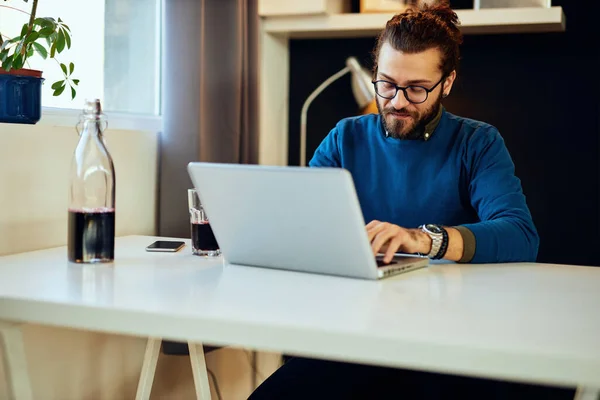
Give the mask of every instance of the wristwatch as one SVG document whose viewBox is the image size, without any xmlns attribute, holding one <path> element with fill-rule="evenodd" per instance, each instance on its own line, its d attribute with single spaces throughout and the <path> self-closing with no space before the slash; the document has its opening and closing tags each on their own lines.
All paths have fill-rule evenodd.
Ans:
<svg viewBox="0 0 600 400">
<path fill-rule="evenodd" d="M 448 244 L 448 235 L 446 230 L 442 226 L 433 224 L 425 224 L 420 226 L 421 230 L 429 235 L 432 241 L 431 249 L 427 257 L 434 259 L 441 259 L 445 254 L 447 250 Z"/>
</svg>

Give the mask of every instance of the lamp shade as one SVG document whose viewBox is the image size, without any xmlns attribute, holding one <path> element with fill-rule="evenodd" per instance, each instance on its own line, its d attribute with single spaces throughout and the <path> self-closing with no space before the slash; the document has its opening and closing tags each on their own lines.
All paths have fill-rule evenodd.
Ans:
<svg viewBox="0 0 600 400">
<path fill-rule="evenodd" d="M 373 102 L 376 94 L 372 82 L 372 77 L 368 70 L 362 67 L 361 66 L 355 57 L 349 57 L 346 61 L 346 65 L 349 69 L 351 73 L 351 82 L 353 94 L 360 109 L 363 109 Z"/>
</svg>

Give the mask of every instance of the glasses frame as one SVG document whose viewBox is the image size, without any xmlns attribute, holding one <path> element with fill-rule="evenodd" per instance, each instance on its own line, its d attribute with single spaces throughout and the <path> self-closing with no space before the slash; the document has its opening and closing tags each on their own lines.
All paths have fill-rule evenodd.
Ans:
<svg viewBox="0 0 600 400">
<path fill-rule="evenodd" d="M 429 89 L 423 86 L 419 85 L 410 85 L 405 87 L 399 86 L 394 83 L 384 79 L 380 80 L 372 81 L 376 94 L 380 97 L 389 100 L 391 100 L 395 98 L 400 90 L 402 91 L 406 100 L 412 104 L 421 104 L 427 101 L 429 94 L 439 85 L 443 82 L 447 75 L 443 75 L 441 79 L 432 87 Z M 412 101 L 409 97 L 406 90 L 410 88 L 419 88 L 425 90 L 426 95 L 424 100 L 419 102 Z M 377 89 L 377 82 L 384 82 L 392 85 L 395 87 L 395 91 L 394 95 L 390 97 L 384 96 L 379 93 Z"/>
</svg>

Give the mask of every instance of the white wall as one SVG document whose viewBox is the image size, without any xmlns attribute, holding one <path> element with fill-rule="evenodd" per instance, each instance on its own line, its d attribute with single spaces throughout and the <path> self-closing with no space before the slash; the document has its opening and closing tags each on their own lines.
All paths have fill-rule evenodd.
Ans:
<svg viewBox="0 0 600 400">
<path fill-rule="evenodd" d="M 43 120 L 35 126 L 25 125 L 0 124 L 0 255 L 58 246 L 66 245 L 68 179 L 71 156 L 78 140 L 75 128 L 54 126 Z M 145 349 L 145 338 L 116 335 L 28 324 L 23 330 L 29 370 L 35 399 L 48 400 L 114 400 L 134 398 Z M 114 160 L 117 180 L 116 217 L 116 236 L 132 234 L 154 235 L 156 227 L 158 133 L 108 129 L 107 144 Z M 226 348 L 210 353 L 207 357 L 207 365 L 216 374 L 224 400 L 246 399 L 253 389 L 253 375 L 246 350 Z M 151 399 L 195 399 L 192 375 L 188 356 L 160 356 Z M 266 377 L 279 365 L 278 354 L 261 353 L 259 359 L 259 376 Z M 0 399 L 7 399 L 4 375 L 0 362 Z"/>
<path fill-rule="evenodd" d="M 31 250 L 66 245 L 69 170 L 72 155 L 79 138 L 74 128 L 39 125 L 0 124 L 0 239 L 0 255 L 15 253 Z M 107 144 L 114 161 L 116 172 L 116 236 L 132 234 L 154 235 L 155 231 L 158 143 L 158 133 L 116 130 L 109 129 L 106 136 Z"/>
</svg>

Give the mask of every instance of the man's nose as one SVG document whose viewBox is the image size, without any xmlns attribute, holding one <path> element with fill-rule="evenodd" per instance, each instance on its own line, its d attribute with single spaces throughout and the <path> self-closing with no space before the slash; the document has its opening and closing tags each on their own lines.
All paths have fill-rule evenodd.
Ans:
<svg viewBox="0 0 600 400">
<path fill-rule="evenodd" d="M 391 103 L 396 110 L 402 109 L 403 108 L 409 105 L 410 103 L 406 98 L 405 94 L 402 90 L 398 90 L 395 97 L 391 99 Z"/>
</svg>

